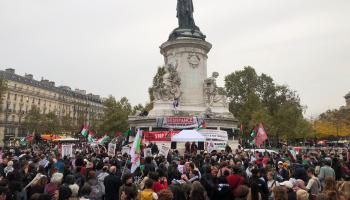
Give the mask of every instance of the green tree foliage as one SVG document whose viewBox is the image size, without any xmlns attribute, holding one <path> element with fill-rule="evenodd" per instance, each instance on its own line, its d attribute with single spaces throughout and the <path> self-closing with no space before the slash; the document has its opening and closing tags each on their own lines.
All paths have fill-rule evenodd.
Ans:
<svg viewBox="0 0 350 200">
<path fill-rule="evenodd" d="M 104 113 L 104 117 L 103 115 L 99 129 L 99 130 L 103 131 L 103 134 L 108 133 L 123 132 L 129 129 L 128 122 L 128 116 L 132 114 L 133 110 L 133 109 L 127 98 L 125 97 L 121 98 L 118 102 L 113 96 L 110 96 L 104 103 L 105 108 Z"/>
<path fill-rule="evenodd" d="M 309 123 L 304 119 L 303 115 L 304 107 L 301 106 L 299 97 L 296 93 L 288 87 L 283 85 L 277 85 L 271 77 L 265 74 L 258 75 L 253 67 L 248 66 L 241 70 L 232 73 L 225 77 L 225 86 L 227 94 L 230 100 L 230 110 L 241 122 L 245 128 L 245 133 L 249 133 L 258 123 L 263 122 L 270 138 L 276 138 L 277 140 L 281 137 L 285 139 L 292 138 L 302 138 L 306 136 L 310 130 Z"/>
<path fill-rule="evenodd" d="M 39 134 L 43 132 L 43 128 L 41 124 L 43 117 L 40 112 L 39 108 L 35 106 L 32 106 L 31 110 L 28 112 L 25 118 L 25 120 L 23 124 L 23 126 L 26 130 L 34 132 L 39 133 Z"/>
<path fill-rule="evenodd" d="M 58 134 L 65 133 L 69 134 L 73 133 L 77 131 L 77 127 L 74 127 L 72 118 L 68 115 L 61 117 L 61 118 L 57 116 L 55 112 L 52 112 L 44 114 L 41 113 L 39 108 L 35 106 L 32 106 L 31 110 L 26 114 L 25 119 L 22 126 L 26 130 L 30 132 L 34 132 L 38 134 Z"/>
</svg>

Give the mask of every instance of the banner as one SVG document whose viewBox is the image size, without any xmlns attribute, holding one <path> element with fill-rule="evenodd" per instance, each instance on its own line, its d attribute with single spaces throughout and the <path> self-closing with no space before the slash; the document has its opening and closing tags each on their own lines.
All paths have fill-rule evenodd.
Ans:
<svg viewBox="0 0 350 200">
<path fill-rule="evenodd" d="M 160 150 L 159 155 L 163 155 L 166 159 L 167 158 L 170 148 L 166 147 L 167 146 L 162 146 Z"/>
<path fill-rule="evenodd" d="M 202 129 L 197 131 L 202 134 L 205 137 L 207 141 L 226 141 L 228 140 L 228 136 L 227 132 L 222 130 L 208 129 Z"/>
<path fill-rule="evenodd" d="M 114 157 L 115 156 L 116 144 L 110 143 L 108 145 L 108 156 L 110 156 Z"/>
<path fill-rule="evenodd" d="M 73 149 L 72 145 L 62 145 L 62 153 L 61 151 L 62 157 L 66 157 L 65 156 L 69 158 L 73 157 Z"/>
<path fill-rule="evenodd" d="M 208 141 L 207 144 L 207 149 L 208 153 L 210 153 L 215 150 L 216 151 L 224 151 L 226 149 L 227 143 L 228 142 L 222 141 Z"/>
<path fill-rule="evenodd" d="M 144 132 L 144 140 L 148 142 L 160 142 L 171 141 L 172 136 L 173 136 L 179 133 L 181 131 L 160 131 L 156 132 Z"/>
<path fill-rule="evenodd" d="M 145 159 L 147 157 L 152 157 L 153 155 L 152 156 L 152 152 L 151 148 L 145 148 L 144 151 L 144 155 Z"/>
<path fill-rule="evenodd" d="M 157 118 L 156 122 L 157 126 L 158 127 L 162 128 L 179 129 L 194 128 L 198 128 L 203 121 L 203 119 L 199 117 L 166 117 L 162 118 Z"/>
</svg>

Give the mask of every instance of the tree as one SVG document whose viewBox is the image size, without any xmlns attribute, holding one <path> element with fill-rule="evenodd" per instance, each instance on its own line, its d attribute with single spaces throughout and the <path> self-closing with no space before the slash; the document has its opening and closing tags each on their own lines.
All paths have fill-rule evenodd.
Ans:
<svg viewBox="0 0 350 200">
<path fill-rule="evenodd" d="M 43 118 L 40 112 L 39 108 L 34 105 L 31 109 L 27 114 L 24 121 L 23 126 L 26 130 L 38 133 L 42 133 L 43 131 L 43 129 L 41 125 L 42 119 Z"/>
<path fill-rule="evenodd" d="M 53 134 L 58 133 L 58 132 L 60 129 L 60 120 L 57 115 L 53 112 L 49 112 L 51 113 L 43 114 L 42 113 L 41 120 L 41 125 L 43 132 L 41 133 L 49 134 Z"/>
<path fill-rule="evenodd" d="M 336 137 L 343 136 L 349 136 L 350 134 L 350 110 L 348 109 L 341 109 L 339 110 L 329 110 L 321 114 L 320 114 L 319 118 L 315 122 L 315 130 L 318 136 L 323 137 L 328 137 L 332 136 Z"/>
<path fill-rule="evenodd" d="M 281 138 L 287 139 L 299 137 L 304 137 L 310 129 L 303 116 L 304 107 L 300 104 L 300 99 L 296 92 L 290 89 L 288 86 L 276 84 L 272 78 L 265 74 L 258 75 L 253 67 L 247 66 L 242 70 L 236 71 L 225 77 L 225 88 L 230 102 L 229 106 L 230 112 L 239 119 L 245 128 L 244 132 L 249 133 L 253 127 L 256 127 L 258 123 L 263 122 L 266 130 L 271 138 L 275 138 L 277 142 Z M 298 132 L 302 130 L 302 134 Z"/>
<path fill-rule="evenodd" d="M 106 133 L 124 132 L 129 129 L 128 122 L 128 117 L 132 112 L 133 110 L 131 105 L 126 97 L 121 98 L 118 102 L 113 96 L 110 96 L 104 103 L 105 108 L 103 117 L 102 118 L 101 123 L 99 128 Z"/>
</svg>

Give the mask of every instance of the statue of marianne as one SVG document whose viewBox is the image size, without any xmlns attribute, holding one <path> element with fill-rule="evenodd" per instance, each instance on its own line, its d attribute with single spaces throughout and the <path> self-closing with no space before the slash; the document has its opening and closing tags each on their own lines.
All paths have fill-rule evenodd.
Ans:
<svg viewBox="0 0 350 200">
<path fill-rule="evenodd" d="M 195 24 L 193 16 L 194 9 L 192 0 L 177 0 L 177 16 L 180 30 L 181 29 L 195 29 L 195 30 L 199 29 Z"/>
</svg>

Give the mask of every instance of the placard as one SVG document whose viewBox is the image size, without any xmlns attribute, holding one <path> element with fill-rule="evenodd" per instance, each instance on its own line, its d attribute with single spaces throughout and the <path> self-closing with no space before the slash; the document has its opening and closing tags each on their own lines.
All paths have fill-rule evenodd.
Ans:
<svg viewBox="0 0 350 200">
<path fill-rule="evenodd" d="M 109 143 L 108 146 L 108 155 L 114 157 L 115 156 L 116 144 L 112 143 Z"/>
<path fill-rule="evenodd" d="M 66 157 L 65 156 L 69 158 L 73 157 L 73 149 L 72 145 L 62 145 L 62 149 L 61 151 L 62 157 Z"/>
<path fill-rule="evenodd" d="M 92 145 L 91 143 L 91 147 L 92 151 L 99 154 L 100 152 L 99 146 L 98 145 L 93 143 Z"/>
<path fill-rule="evenodd" d="M 170 148 L 166 147 L 167 146 L 162 146 L 160 150 L 159 155 L 162 155 L 166 158 L 168 155 Z"/>
<path fill-rule="evenodd" d="M 122 152 L 121 150 L 122 155 L 127 154 L 129 155 L 130 153 L 130 147 L 126 146 L 122 147 Z"/>
<path fill-rule="evenodd" d="M 145 148 L 144 151 L 144 155 L 145 159 L 147 157 L 152 157 L 153 155 L 152 156 L 152 152 L 151 148 Z"/>
</svg>

